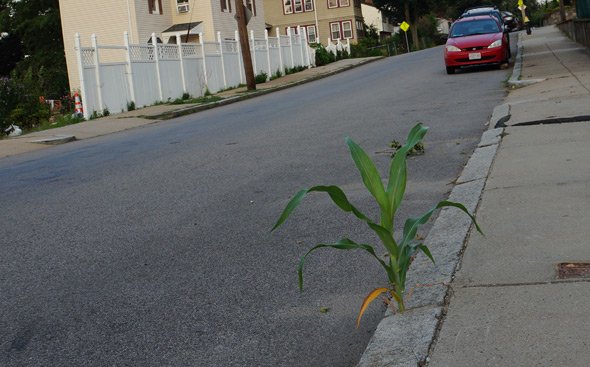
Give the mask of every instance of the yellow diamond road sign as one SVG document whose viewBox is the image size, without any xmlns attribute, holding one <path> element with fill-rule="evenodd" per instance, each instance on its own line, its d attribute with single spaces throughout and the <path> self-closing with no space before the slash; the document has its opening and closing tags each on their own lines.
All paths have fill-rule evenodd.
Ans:
<svg viewBox="0 0 590 367">
<path fill-rule="evenodd" d="M 406 22 L 405 21 L 400 24 L 400 28 L 405 32 L 407 32 L 407 31 L 410 27 L 410 25 Z"/>
<path fill-rule="evenodd" d="M 518 6 L 519 8 L 523 6 L 524 5 L 524 1 L 522 0 L 518 0 Z"/>
</svg>

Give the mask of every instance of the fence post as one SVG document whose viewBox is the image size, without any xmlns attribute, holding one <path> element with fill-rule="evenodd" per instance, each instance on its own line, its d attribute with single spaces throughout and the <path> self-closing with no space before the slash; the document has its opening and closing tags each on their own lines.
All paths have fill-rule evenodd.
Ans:
<svg viewBox="0 0 590 367">
<path fill-rule="evenodd" d="M 279 27 L 276 27 L 277 39 L 278 43 L 279 55 L 279 60 L 280 70 L 283 75 L 285 74 L 285 67 L 283 63 L 282 50 L 281 38 L 280 34 Z"/>
<path fill-rule="evenodd" d="M 251 44 L 250 47 L 252 54 L 252 58 L 254 75 L 256 76 L 258 73 L 256 61 L 256 51 L 254 34 L 254 30 L 251 30 L 250 33 L 250 40 Z"/>
<path fill-rule="evenodd" d="M 92 34 L 91 38 L 92 46 L 94 49 L 95 74 L 96 78 L 97 90 L 98 103 L 101 113 L 103 112 L 104 108 L 102 94 L 102 85 L 100 75 L 100 64 L 99 51 L 97 42 L 97 38 L 96 34 Z"/>
<path fill-rule="evenodd" d="M 75 42 L 77 61 L 79 71 L 79 75 L 80 89 L 82 102 L 83 114 L 85 119 L 89 119 L 90 115 L 87 103 L 86 88 L 84 78 L 84 70 L 82 58 L 82 49 L 80 37 L 80 33 L 75 33 Z"/>
<path fill-rule="evenodd" d="M 234 36 L 236 43 L 238 54 L 238 67 L 240 75 L 240 84 L 244 84 L 245 82 L 245 77 L 244 73 L 245 73 L 244 69 L 242 65 L 242 60 L 241 47 L 239 37 L 239 33 L 236 29 Z"/>
<path fill-rule="evenodd" d="M 207 75 L 206 58 L 204 42 L 203 34 L 201 31 L 199 34 L 199 39 L 201 47 L 203 61 L 202 62 L 203 66 L 204 80 L 206 89 L 208 90 L 208 80 Z"/>
<path fill-rule="evenodd" d="M 161 76 L 159 58 L 159 52 L 157 43 L 156 34 L 152 33 L 151 37 L 152 41 L 152 44 L 154 48 L 154 53 L 153 53 L 156 66 L 156 72 L 158 88 L 160 102 L 162 102 L 164 98 L 163 99 L 163 94 Z"/>
<path fill-rule="evenodd" d="M 302 34 L 303 28 L 302 30 L 301 26 L 298 26 L 298 34 L 300 50 L 301 58 L 301 66 L 305 65 L 304 51 L 303 46 L 303 39 Z"/>
<path fill-rule="evenodd" d="M 180 70 L 182 82 L 183 94 L 187 94 L 187 86 L 185 72 L 183 55 L 181 39 L 181 34 L 177 32 L 176 37 L 178 49 L 178 54 L 180 65 Z"/>
<path fill-rule="evenodd" d="M 305 28 L 301 28 L 301 44 L 302 60 L 303 66 L 309 67 L 310 63 L 310 58 L 308 50 L 307 36 L 307 32 Z"/>
<path fill-rule="evenodd" d="M 228 87 L 226 77 L 225 66 L 223 52 L 223 45 L 221 37 L 221 32 L 218 31 L 217 33 L 217 37 L 219 45 L 219 50 L 221 58 L 221 64 L 222 70 L 223 82 L 224 88 L 227 88 Z"/>
<path fill-rule="evenodd" d="M 289 47 L 291 63 L 290 67 L 292 68 L 294 67 L 294 63 L 293 46 L 291 30 L 291 27 L 290 27 L 288 28 L 287 29 L 287 34 L 289 41 Z"/>
<path fill-rule="evenodd" d="M 268 71 L 268 76 L 267 80 L 269 80 L 272 75 L 272 71 L 270 53 L 269 42 L 268 31 L 269 30 L 265 29 L 264 34 L 266 46 L 267 55 Z"/>
<path fill-rule="evenodd" d="M 133 78 L 133 69 L 131 56 L 130 45 L 129 35 L 126 30 L 124 33 L 124 43 L 126 50 L 127 73 L 128 84 L 131 101 L 130 102 L 136 103 L 135 98 L 135 94 Z"/>
</svg>

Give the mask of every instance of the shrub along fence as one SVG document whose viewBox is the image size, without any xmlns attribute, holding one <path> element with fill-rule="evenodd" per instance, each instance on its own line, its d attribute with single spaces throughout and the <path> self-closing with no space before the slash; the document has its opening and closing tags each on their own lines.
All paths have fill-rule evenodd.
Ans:
<svg viewBox="0 0 590 367">
<path fill-rule="evenodd" d="M 85 119 L 90 118 L 94 114 L 116 113 L 120 111 L 126 111 L 131 104 L 138 107 L 142 107 L 169 100 L 179 98 L 186 94 L 196 97 L 203 96 L 207 91 L 213 93 L 245 83 L 245 76 L 237 30 L 232 40 L 222 39 L 221 34 L 217 32 L 217 42 L 203 42 L 203 34 L 199 35 L 200 43 L 156 44 L 157 36 L 152 34 L 153 44 L 130 44 L 128 34 L 124 34 L 124 45 L 100 45 L 96 35 L 91 35 L 91 47 L 83 47 L 79 34 L 74 35 L 80 79 L 80 87 Z M 315 63 L 306 39 L 305 29 L 301 28 L 293 35 L 289 29 L 286 35 L 281 35 L 277 27 L 277 37 L 269 37 L 266 31 L 263 39 L 256 39 L 251 32 L 250 47 L 255 74 L 273 75 L 278 71 L 285 75 L 285 70 L 299 66 L 309 67 Z M 179 34 L 176 39 L 181 39 Z"/>
</svg>

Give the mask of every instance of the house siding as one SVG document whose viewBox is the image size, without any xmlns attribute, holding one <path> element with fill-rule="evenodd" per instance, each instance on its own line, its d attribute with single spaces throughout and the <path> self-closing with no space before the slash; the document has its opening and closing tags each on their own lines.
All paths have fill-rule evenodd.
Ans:
<svg viewBox="0 0 590 367">
<path fill-rule="evenodd" d="M 102 44 L 112 44 L 123 45 L 123 32 L 130 30 L 130 23 L 133 23 L 133 19 L 130 19 L 126 1 L 111 1 L 108 6 L 100 2 L 83 2 L 72 0 L 60 0 L 59 3 L 66 60 L 71 90 L 75 90 L 80 88 L 78 67 L 76 58 L 74 37 L 76 33 L 80 34 L 83 46 L 89 46 L 91 41 L 91 35 L 95 33 Z M 134 4 L 131 0 L 129 2 L 130 11 Z M 130 17 L 133 18 L 133 10 Z M 90 13 L 92 16 L 85 15 Z"/>
<path fill-rule="evenodd" d="M 176 11 L 176 7 L 172 8 L 171 3 L 176 4 L 175 0 L 171 1 L 162 0 L 163 5 L 162 14 L 150 14 L 148 7 L 147 0 L 129 0 L 134 2 L 135 6 L 135 17 L 138 37 L 132 40 L 133 43 L 146 44 L 151 37 L 151 33 L 156 33 L 159 37 L 161 32 L 172 25 L 173 18 L 172 13 Z"/>
<path fill-rule="evenodd" d="M 146 44 L 154 31 L 158 36 L 166 29 L 174 24 L 194 22 L 202 22 L 205 41 L 216 41 L 216 32 L 220 30 L 223 38 L 233 38 L 237 27 L 235 17 L 235 0 L 231 0 L 232 13 L 222 13 L 219 0 L 199 0 L 189 1 L 190 11 L 186 13 L 178 13 L 176 0 L 162 0 L 162 14 L 149 14 L 148 0 L 106 0 L 98 2 L 67 0 L 59 0 L 62 28 L 70 88 L 74 90 L 80 88 L 77 60 L 74 48 L 74 33 L 80 33 L 83 46 L 90 46 L 90 37 L 93 33 L 97 35 L 100 44 L 123 45 L 123 32 L 128 31 L 131 43 Z M 248 26 L 248 30 L 254 30 L 257 37 L 263 37 L 265 24 L 263 0 L 256 0 L 256 16 L 252 18 Z M 109 52 L 101 52 L 101 61 L 109 61 Z"/>
<path fill-rule="evenodd" d="M 361 9 L 354 6 L 353 0 L 350 0 L 350 6 L 334 8 L 328 8 L 328 4 L 327 0 L 316 0 L 317 21 L 318 25 L 317 33 L 322 44 L 326 45 L 330 36 L 330 23 L 345 21 L 351 21 L 353 32 L 353 42 L 357 39 L 358 35 L 356 28 L 356 20 L 363 20 L 363 15 Z M 284 34 L 286 28 L 307 25 L 316 25 L 316 19 L 314 11 L 289 14 L 284 14 L 283 4 L 282 0 L 269 0 L 264 3 L 265 8 L 266 22 L 274 26 L 270 34 L 276 37 L 276 32 L 275 28 L 279 28 L 280 33 Z"/>
<path fill-rule="evenodd" d="M 210 4 L 214 30 L 220 32 L 223 39 L 233 39 L 235 36 L 235 32 L 237 29 L 237 22 L 235 18 L 236 12 L 236 7 L 235 0 L 231 0 L 231 12 L 222 12 L 221 9 L 220 0 L 211 0 Z M 261 38 L 264 36 L 265 20 L 263 0 L 256 0 L 255 4 L 256 12 L 256 16 L 252 16 L 247 26 L 248 32 L 254 30 L 255 36 Z"/>
</svg>

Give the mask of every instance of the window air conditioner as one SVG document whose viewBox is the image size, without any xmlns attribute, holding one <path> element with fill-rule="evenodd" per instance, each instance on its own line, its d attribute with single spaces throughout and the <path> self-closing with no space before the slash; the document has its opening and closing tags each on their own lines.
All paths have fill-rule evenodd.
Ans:
<svg viewBox="0 0 590 367">
<path fill-rule="evenodd" d="M 181 13 L 185 13 L 189 11 L 189 4 L 187 3 L 185 4 L 178 4 L 178 12 Z"/>
</svg>

